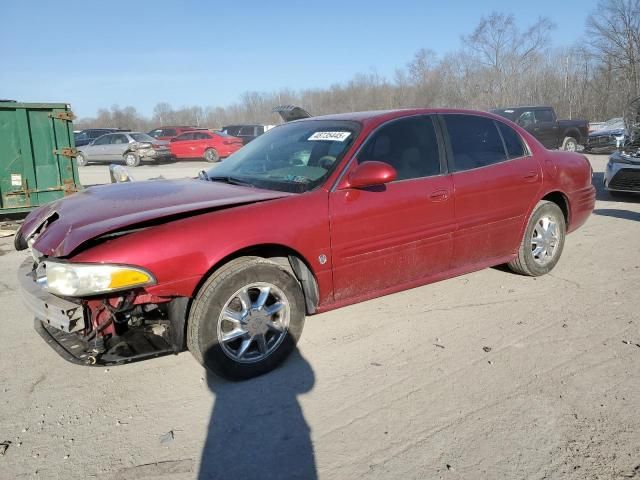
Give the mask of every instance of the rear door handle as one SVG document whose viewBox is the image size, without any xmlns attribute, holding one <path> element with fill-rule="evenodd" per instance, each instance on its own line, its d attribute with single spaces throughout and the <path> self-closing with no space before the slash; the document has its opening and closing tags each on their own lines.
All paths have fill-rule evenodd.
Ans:
<svg viewBox="0 0 640 480">
<path fill-rule="evenodd" d="M 540 175 L 536 172 L 529 172 L 523 177 L 526 182 L 533 182 L 537 180 L 539 176 Z"/>
<path fill-rule="evenodd" d="M 449 197 L 449 191 L 445 190 L 436 190 L 429 195 L 429 199 L 432 201 L 437 202 L 446 201 Z"/>
</svg>

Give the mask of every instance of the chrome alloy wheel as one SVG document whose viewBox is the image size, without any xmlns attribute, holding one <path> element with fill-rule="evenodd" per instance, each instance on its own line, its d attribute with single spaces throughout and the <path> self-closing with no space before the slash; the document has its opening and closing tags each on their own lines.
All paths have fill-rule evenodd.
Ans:
<svg viewBox="0 0 640 480">
<path fill-rule="evenodd" d="M 234 293 L 225 304 L 218 319 L 217 330 L 218 341 L 224 353 L 234 361 L 242 363 L 252 363 L 261 361 L 273 353 L 286 337 L 290 318 L 290 304 L 284 293 L 275 285 L 260 282 L 251 284 L 243 287 Z"/>
<path fill-rule="evenodd" d="M 127 166 L 135 166 L 136 164 L 136 158 L 134 154 L 132 153 L 128 153 L 125 157 L 125 162 Z"/>
<path fill-rule="evenodd" d="M 204 154 L 205 160 L 209 162 L 213 162 L 215 161 L 217 157 L 215 153 L 212 149 L 207 149 Z"/>
<path fill-rule="evenodd" d="M 547 215 L 540 218 L 533 229 L 531 241 L 532 255 L 535 262 L 542 266 L 547 264 L 553 259 L 560 239 L 559 238 L 557 220 L 552 215 Z"/>
</svg>

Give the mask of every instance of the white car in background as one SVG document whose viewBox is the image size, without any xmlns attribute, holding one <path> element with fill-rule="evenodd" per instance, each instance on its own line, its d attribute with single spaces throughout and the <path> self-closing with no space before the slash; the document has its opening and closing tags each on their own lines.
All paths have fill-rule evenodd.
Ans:
<svg viewBox="0 0 640 480">
<path fill-rule="evenodd" d="M 627 135 L 624 145 L 621 145 L 618 151 L 614 152 L 610 157 L 604 173 L 604 186 L 609 191 L 612 196 L 625 193 L 640 193 L 640 97 L 637 97 L 628 104 L 625 110 L 624 119 L 624 124 Z"/>
</svg>

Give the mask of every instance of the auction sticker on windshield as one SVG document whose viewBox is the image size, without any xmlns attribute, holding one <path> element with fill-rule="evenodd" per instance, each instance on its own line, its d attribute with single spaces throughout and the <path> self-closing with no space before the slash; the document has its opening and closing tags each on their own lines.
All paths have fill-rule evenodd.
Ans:
<svg viewBox="0 0 640 480">
<path fill-rule="evenodd" d="M 344 142 L 351 134 L 351 132 L 345 131 L 324 131 L 322 132 L 316 132 L 307 139 L 310 141 L 335 141 Z"/>
</svg>

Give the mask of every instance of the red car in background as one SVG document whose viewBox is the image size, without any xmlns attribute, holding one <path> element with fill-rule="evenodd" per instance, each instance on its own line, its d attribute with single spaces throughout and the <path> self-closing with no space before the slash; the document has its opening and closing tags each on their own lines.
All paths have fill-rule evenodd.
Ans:
<svg viewBox="0 0 640 480">
<path fill-rule="evenodd" d="M 222 132 L 216 132 L 197 130 L 186 132 L 170 140 L 170 147 L 172 155 L 176 158 L 191 159 L 198 158 L 202 158 L 209 162 L 216 162 L 223 158 L 227 157 L 241 148 L 244 145 L 242 139 L 231 136 Z"/>
<path fill-rule="evenodd" d="M 148 135 L 153 137 L 158 140 L 164 140 L 168 141 L 177 136 L 187 131 L 202 130 L 206 131 L 207 129 L 204 127 L 190 126 L 163 126 L 150 131 Z"/>
</svg>

